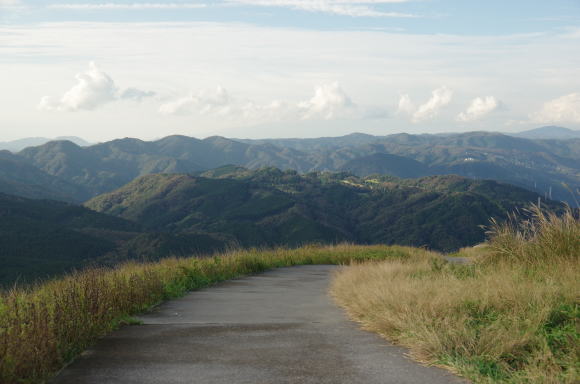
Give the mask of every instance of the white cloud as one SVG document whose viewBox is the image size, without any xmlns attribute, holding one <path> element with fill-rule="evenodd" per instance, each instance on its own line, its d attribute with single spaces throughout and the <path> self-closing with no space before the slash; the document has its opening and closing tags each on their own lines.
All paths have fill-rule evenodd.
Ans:
<svg viewBox="0 0 580 384">
<path fill-rule="evenodd" d="M 119 93 L 119 98 L 122 99 L 126 99 L 140 101 L 146 98 L 155 96 L 156 93 L 152 91 L 144 91 L 136 88 L 130 87 Z"/>
<path fill-rule="evenodd" d="M 392 12 L 384 12 L 371 7 L 372 5 L 392 3 L 403 3 L 410 0 L 225 0 L 212 3 L 213 6 L 226 5 L 260 6 L 265 7 L 281 7 L 312 12 L 317 12 L 334 14 L 355 17 L 384 17 L 407 18 L 417 17 L 418 16 L 406 13 Z M 59 3 L 46 6 L 53 9 L 81 10 L 136 10 L 159 9 L 195 9 L 208 7 L 209 5 L 205 3 L 147 3 L 143 2 L 125 3 L 110 2 L 106 3 Z M 6 1 L 16 1 L 14 0 L 3 0 Z"/>
<path fill-rule="evenodd" d="M 229 3 L 234 4 L 271 7 L 283 7 L 311 12 L 317 12 L 356 17 L 383 17 L 406 18 L 418 17 L 412 14 L 395 12 L 386 12 L 378 10 L 369 6 L 370 5 L 389 3 L 402 3 L 409 0 L 229 0 Z"/>
<path fill-rule="evenodd" d="M 460 113 L 457 117 L 457 121 L 464 122 L 471 122 L 480 119 L 499 108 L 501 103 L 493 96 L 489 96 L 485 97 L 478 97 L 473 100 L 469 106 L 466 111 Z"/>
<path fill-rule="evenodd" d="M 448 105 L 451 101 L 453 94 L 452 90 L 444 86 L 432 91 L 431 97 L 425 104 L 421 105 L 413 115 L 412 122 L 418 122 L 432 119 L 438 115 L 440 109 Z"/>
<path fill-rule="evenodd" d="M 369 117 L 384 117 L 384 113 L 380 114 L 375 110 L 366 110 L 357 106 L 343 90 L 338 83 L 334 82 L 315 87 L 313 96 L 309 99 L 295 103 L 277 100 L 267 103 L 259 103 L 234 99 L 229 94 L 221 85 L 214 91 L 205 91 L 166 102 L 160 106 L 159 113 L 166 115 L 189 115 L 193 114 L 229 117 L 238 120 L 242 119 L 252 123 L 261 123 L 277 121 L 308 120 L 315 120 L 319 119 L 326 120 L 354 117 L 364 118 Z"/>
<path fill-rule="evenodd" d="M 227 115 L 231 110 L 231 105 L 233 101 L 226 89 L 220 86 L 219 86 L 213 91 L 203 91 L 196 95 L 191 95 L 167 102 L 161 105 L 159 109 L 159 113 L 166 115 L 187 115 L 196 112 L 203 115 L 206 114 L 210 114 Z"/>
<path fill-rule="evenodd" d="M 261 104 L 253 102 L 247 102 L 241 106 L 241 117 L 247 121 L 255 124 L 260 123 L 276 122 L 296 120 L 298 117 L 296 105 L 283 101 L 275 100 L 266 104 Z"/>
<path fill-rule="evenodd" d="M 580 74 L 578 42 L 562 32 L 539 36 L 464 36 L 393 33 L 384 31 L 326 30 L 266 27 L 237 23 L 106 23 L 65 22 L 15 25 L 0 24 L 0 91 L 0 104 L 12 106 L 0 112 L 0 125 L 22 127 L 22 131 L 4 132 L 5 137 L 12 135 L 42 136 L 42 129 L 53 129 L 64 134 L 80 134 L 97 141 L 118 136 L 157 137 L 161 128 L 165 132 L 201 135 L 222 134 L 228 136 L 239 135 L 242 126 L 244 135 L 250 137 L 308 135 L 327 135 L 343 124 L 345 134 L 355 122 L 299 120 L 298 124 L 288 123 L 300 118 L 296 111 L 296 104 L 313 96 L 312 85 L 338 79 L 354 102 L 362 108 L 376 103 L 385 107 L 389 99 L 396 110 L 400 90 L 409 94 L 416 107 L 426 102 L 435 88 L 443 84 L 464 95 L 476 89 L 478 94 L 459 103 L 459 93 L 440 113 L 439 117 L 428 124 L 429 133 L 464 129 L 455 119 L 458 113 L 466 109 L 475 96 L 493 95 L 508 103 L 511 109 L 504 114 L 506 120 L 528 120 L 546 101 L 575 92 L 580 93 Z M 158 92 L 163 101 L 152 100 L 136 105 L 129 101 L 115 101 L 88 115 L 81 113 L 29 113 L 30 102 L 38 101 L 43 94 L 59 98 L 75 84 L 74 74 L 85 71 L 86 57 L 96 58 L 121 90 L 130 86 Z M 194 94 L 200 89 L 213 89 L 221 83 L 238 98 L 238 109 L 252 101 L 246 109 L 248 117 L 197 116 L 187 121 L 160 115 L 154 105 L 189 95 L 185 84 L 195 85 Z M 356 121 L 357 130 L 381 134 L 398 130 L 418 132 L 428 127 L 410 124 L 410 114 L 394 116 L 389 125 L 367 120 Z M 268 121 L 283 121 L 278 124 L 264 124 L 263 130 L 247 122 L 259 115 Z M 500 130 L 505 128 L 499 121 L 489 129 Z M 311 127 L 311 131 L 296 131 L 301 124 Z M 128 123 L 119 128 L 117 122 L 122 120 Z M 570 124 L 571 128 L 580 128 L 580 123 Z M 94 3 L 89 0 L 78 0 L 82 3 Z M 94 0 L 99 3 L 117 0 Z M 77 1 L 54 0 L 63 3 Z M 157 0 L 140 0 L 161 3 Z"/>
<path fill-rule="evenodd" d="M 355 106 L 351 99 L 345 93 L 337 82 L 321 85 L 315 88 L 314 95 L 311 99 L 299 103 L 297 107 L 303 111 L 303 119 L 317 118 L 322 118 L 327 120 L 339 117 L 343 117 L 350 112 L 352 112 Z"/>
<path fill-rule="evenodd" d="M 78 4 L 68 3 L 63 3 L 59 4 L 52 4 L 47 7 L 50 8 L 57 9 L 80 10 L 136 10 L 159 9 L 190 9 L 203 8 L 207 7 L 207 4 L 201 3 L 101 3 L 97 4 L 85 3 Z"/>
<path fill-rule="evenodd" d="M 38 106 L 40 110 L 67 111 L 92 110 L 111 102 L 121 99 L 127 99 L 140 100 L 144 98 L 154 96 L 153 92 L 144 91 L 134 88 L 129 88 L 123 91 L 119 90 L 110 76 L 98 68 L 94 62 L 90 62 L 88 71 L 76 75 L 77 83 L 63 95 L 59 100 L 48 96 L 43 97 Z"/>
<path fill-rule="evenodd" d="M 580 123 L 580 93 L 572 93 L 544 103 L 540 111 L 532 114 L 532 121 L 539 123 Z"/>
<path fill-rule="evenodd" d="M 0 8 L 6 8 L 17 7 L 22 5 L 22 2 L 19 0 L 0 0 Z"/>
<path fill-rule="evenodd" d="M 440 87 L 440 88 L 433 90 L 431 98 L 425 103 L 416 108 L 410 99 L 409 95 L 405 94 L 400 96 L 398 108 L 398 112 L 407 114 L 411 116 L 411 122 L 416 123 L 427 120 L 431 120 L 437 116 L 440 110 L 446 106 L 451 102 L 453 95 L 453 91 L 445 86 Z"/>
<path fill-rule="evenodd" d="M 409 95 L 408 94 L 404 94 L 400 96 L 398 107 L 398 112 L 401 113 L 412 115 L 416 110 L 416 106 L 414 104 L 411 100 Z"/>
</svg>

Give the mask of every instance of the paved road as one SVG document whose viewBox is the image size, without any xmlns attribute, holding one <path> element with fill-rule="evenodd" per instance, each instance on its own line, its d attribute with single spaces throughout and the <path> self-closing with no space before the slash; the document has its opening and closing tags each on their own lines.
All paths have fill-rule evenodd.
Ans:
<svg viewBox="0 0 580 384">
<path fill-rule="evenodd" d="M 153 312 L 142 317 L 144 325 L 125 327 L 103 339 L 62 372 L 54 382 L 59 384 L 108 383 L 122 384 L 185 383 L 216 384 L 341 383 L 358 384 L 391 383 L 401 384 L 412 383 L 431 384 L 463 382 L 445 371 L 421 366 L 404 357 L 404 350 L 390 345 L 374 334 L 359 330 L 357 325 L 347 319 L 341 309 L 335 306 L 327 293 L 329 281 L 333 266 L 303 266 L 273 270 L 263 274 L 223 283 L 207 289 L 191 293 L 180 299 L 163 304 Z"/>
<path fill-rule="evenodd" d="M 463 257 L 457 257 L 443 256 L 443 258 L 447 261 L 452 264 L 467 265 L 472 263 L 474 261 L 469 258 Z"/>
</svg>

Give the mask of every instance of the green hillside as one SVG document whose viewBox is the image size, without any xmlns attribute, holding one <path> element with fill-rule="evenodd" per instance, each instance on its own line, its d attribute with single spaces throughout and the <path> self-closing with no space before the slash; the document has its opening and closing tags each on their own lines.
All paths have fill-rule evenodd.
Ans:
<svg viewBox="0 0 580 384">
<path fill-rule="evenodd" d="M 7 151 L 0 151 L 0 193 L 11 194 L 31 198 L 41 198 L 65 201 L 82 201 L 79 197 L 84 195 L 82 187 L 75 185 L 64 180 L 49 174 L 28 163 L 26 160 Z"/>
<path fill-rule="evenodd" d="M 484 233 L 479 226 L 487 224 L 490 217 L 502 217 L 506 212 L 536 201 L 539 196 L 523 189 L 491 181 L 474 181 L 454 176 L 434 177 L 412 180 L 403 180 L 383 176 L 360 178 L 344 173 L 312 173 L 301 175 L 294 171 L 283 171 L 272 168 L 250 171 L 235 167 L 227 167 L 203 174 L 207 177 L 181 174 L 144 176 L 113 192 L 93 199 L 85 204 L 89 208 L 137 222 L 152 231 L 179 233 L 202 233 L 242 246 L 273 245 L 297 245 L 309 242 L 334 242 L 379 243 L 423 246 L 438 250 L 451 250 L 483 241 Z"/>
<path fill-rule="evenodd" d="M 41 200 L 33 200 L 0 194 L 0 265 L 0 284 L 13 282 L 17 279 L 24 281 L 49 276 L 87 265 L 103 255 L 116 249 L 115 235 L 136 231 L 137 225 L 121 219 L 96 213 L 85 208 L 55 201 Z"/>
<path fill-rule="evenodd" d="M 340 170 L 349 172 L 359 176 L 365 176 L 375 174 L 389 175 L 406 178 L 415 178 L 429 175 L 433 172 L 424 164 L 415 160 L 401 156 L 394 155 L 383 153 L 377 153 L 367 156 L 357 157 L 340 167 Z"/>
<path fill-rule="evenodd" d="M 9 285 L 15 282 L 24 283 L 57 275 L 91 265 L 112 265 L 125 260 L 156 260 L 169 255 L 189 255 L 214 251 L 223 249 L 223 242 L 208 236 L 197 234 L 179 234 L 155 233 L 144 231 L 139 224 L 116 217 L 95 212 L 83 207 L 61 202 L 46 200 L 33 200 L 0 193 L 0 287 Z"/>
</svg>

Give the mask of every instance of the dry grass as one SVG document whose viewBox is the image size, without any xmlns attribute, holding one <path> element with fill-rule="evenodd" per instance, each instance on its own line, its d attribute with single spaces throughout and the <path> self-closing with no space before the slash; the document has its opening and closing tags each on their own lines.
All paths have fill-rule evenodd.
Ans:
<svg viewBox="0 0 580 384">
<path fill-rule="evenodd" d="M 100 337 L 122 324 L 132 322 L 130 316 L 144 311 L 162 301 L 217 282 L 278 267 L 302 264 L 345 264 L 354 261 L 391 258 L 402 259 L 409 258 L 414 249 L 403 247 L 337 245 L 326 247 L 308 246 L 297 249 L 255 250 L 236 251 L 210 258 L 167 259 L 157 263 L 143 264 L 130 263 L 115 269 L 91 269 L 34 287 L 15 289 L 0 294 L 0 383 L 33 383 L 42 382 Z"/>
<path fill-rule="evenodd" d="M 444 366 L 477 382 L 536 383 L 577 383 L 579 379 L 579 361 L 580 351 L 579 328 L 580 305 L 579 296 L 580 223 L 570 211 L 561 217 L 535 211 L 534 222 L 523 224 L 527 232 L 523 233 L 520 226 L 495 226 L 488 250 L 475 265 L 465 266 L 447 264 L 435 255 L 421 255 L 408 259 L 354 265 L 339 272 L 333 282 L 332 291 L 338 302 L 366 328 L 409 348 L 412 356 L 421 362 Z"/>
<path fill-rule="evenodd" d="M 492 239 L 491 246 L 494 252 L 486 258 L 488 263 L 492 264 L 505 262 L 512 263 L 524 263 L 529 265 L 538 264 L 542 266 L 548 262 L 564 260 L 577 260 L 580 256 L 580 228 L 577 213 L 568 208 L 563 215 L 558 216 L 554 213 L 541 210 L 539 206 L 533 205 L 531 209 L 524 211 L 526 218 L 522 220 L 516 215 L 511 215 L 508 221 L 500 224 L 493 220 L 489 233 Z"/>
<path fill-rule="evenodd" d="M 453 257 L 460 257 L 469 259 L 471 261 L 476 261 L 481 259 L 485 257 L 491 253 L 492 249 L 488 243 L 482 243 L 475 246 L 462 248 L 458 251 L 452 254 L 447 255 Z"/>
</svg>

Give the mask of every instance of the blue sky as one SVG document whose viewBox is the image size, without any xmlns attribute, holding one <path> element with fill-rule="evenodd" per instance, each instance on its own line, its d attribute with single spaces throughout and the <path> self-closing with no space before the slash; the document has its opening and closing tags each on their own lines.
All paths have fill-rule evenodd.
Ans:
<svg viewBox="0 0 580 384">
<path fill-rule="evenodd" d="M 137 22 L 182 21 L 242 22 L 265 26 L 322 29 L 390 29 L 409 33 L 495 35 L 542 32 L 561 29 L 567 25 L 576 26 L 580 23 L 580 1 L 576 0 L 432 0 L 400 1 L 394 0 L 362 1 L 278 0 L 215 0 L 148 2 L 130 1 L 85 1 L 9 0 L 5 3 L 21 4 L 21 10 L 3 18 L 3 22 L 13 24 L 20 23 L 78 21 Z M 342 10 L 334 10 L 333 6 L 342 6 Z"/>
<path fill-rule="evenodd" d="M 0 141 L 27 136 L 77 135 L 95 141 L 127 136 L 150 139 L 178 133 L 201 137 L 217 134 L 236 137 L 275 137 L 341 135 L 355 131 L 382 134 L 404 131 L 428 133 L 475 130 L 516 131 L 547 124 L 580 128 L 580 0 L 485 0 L 302 0 L 94 1 L 0 0 Z"/>
</svg>

